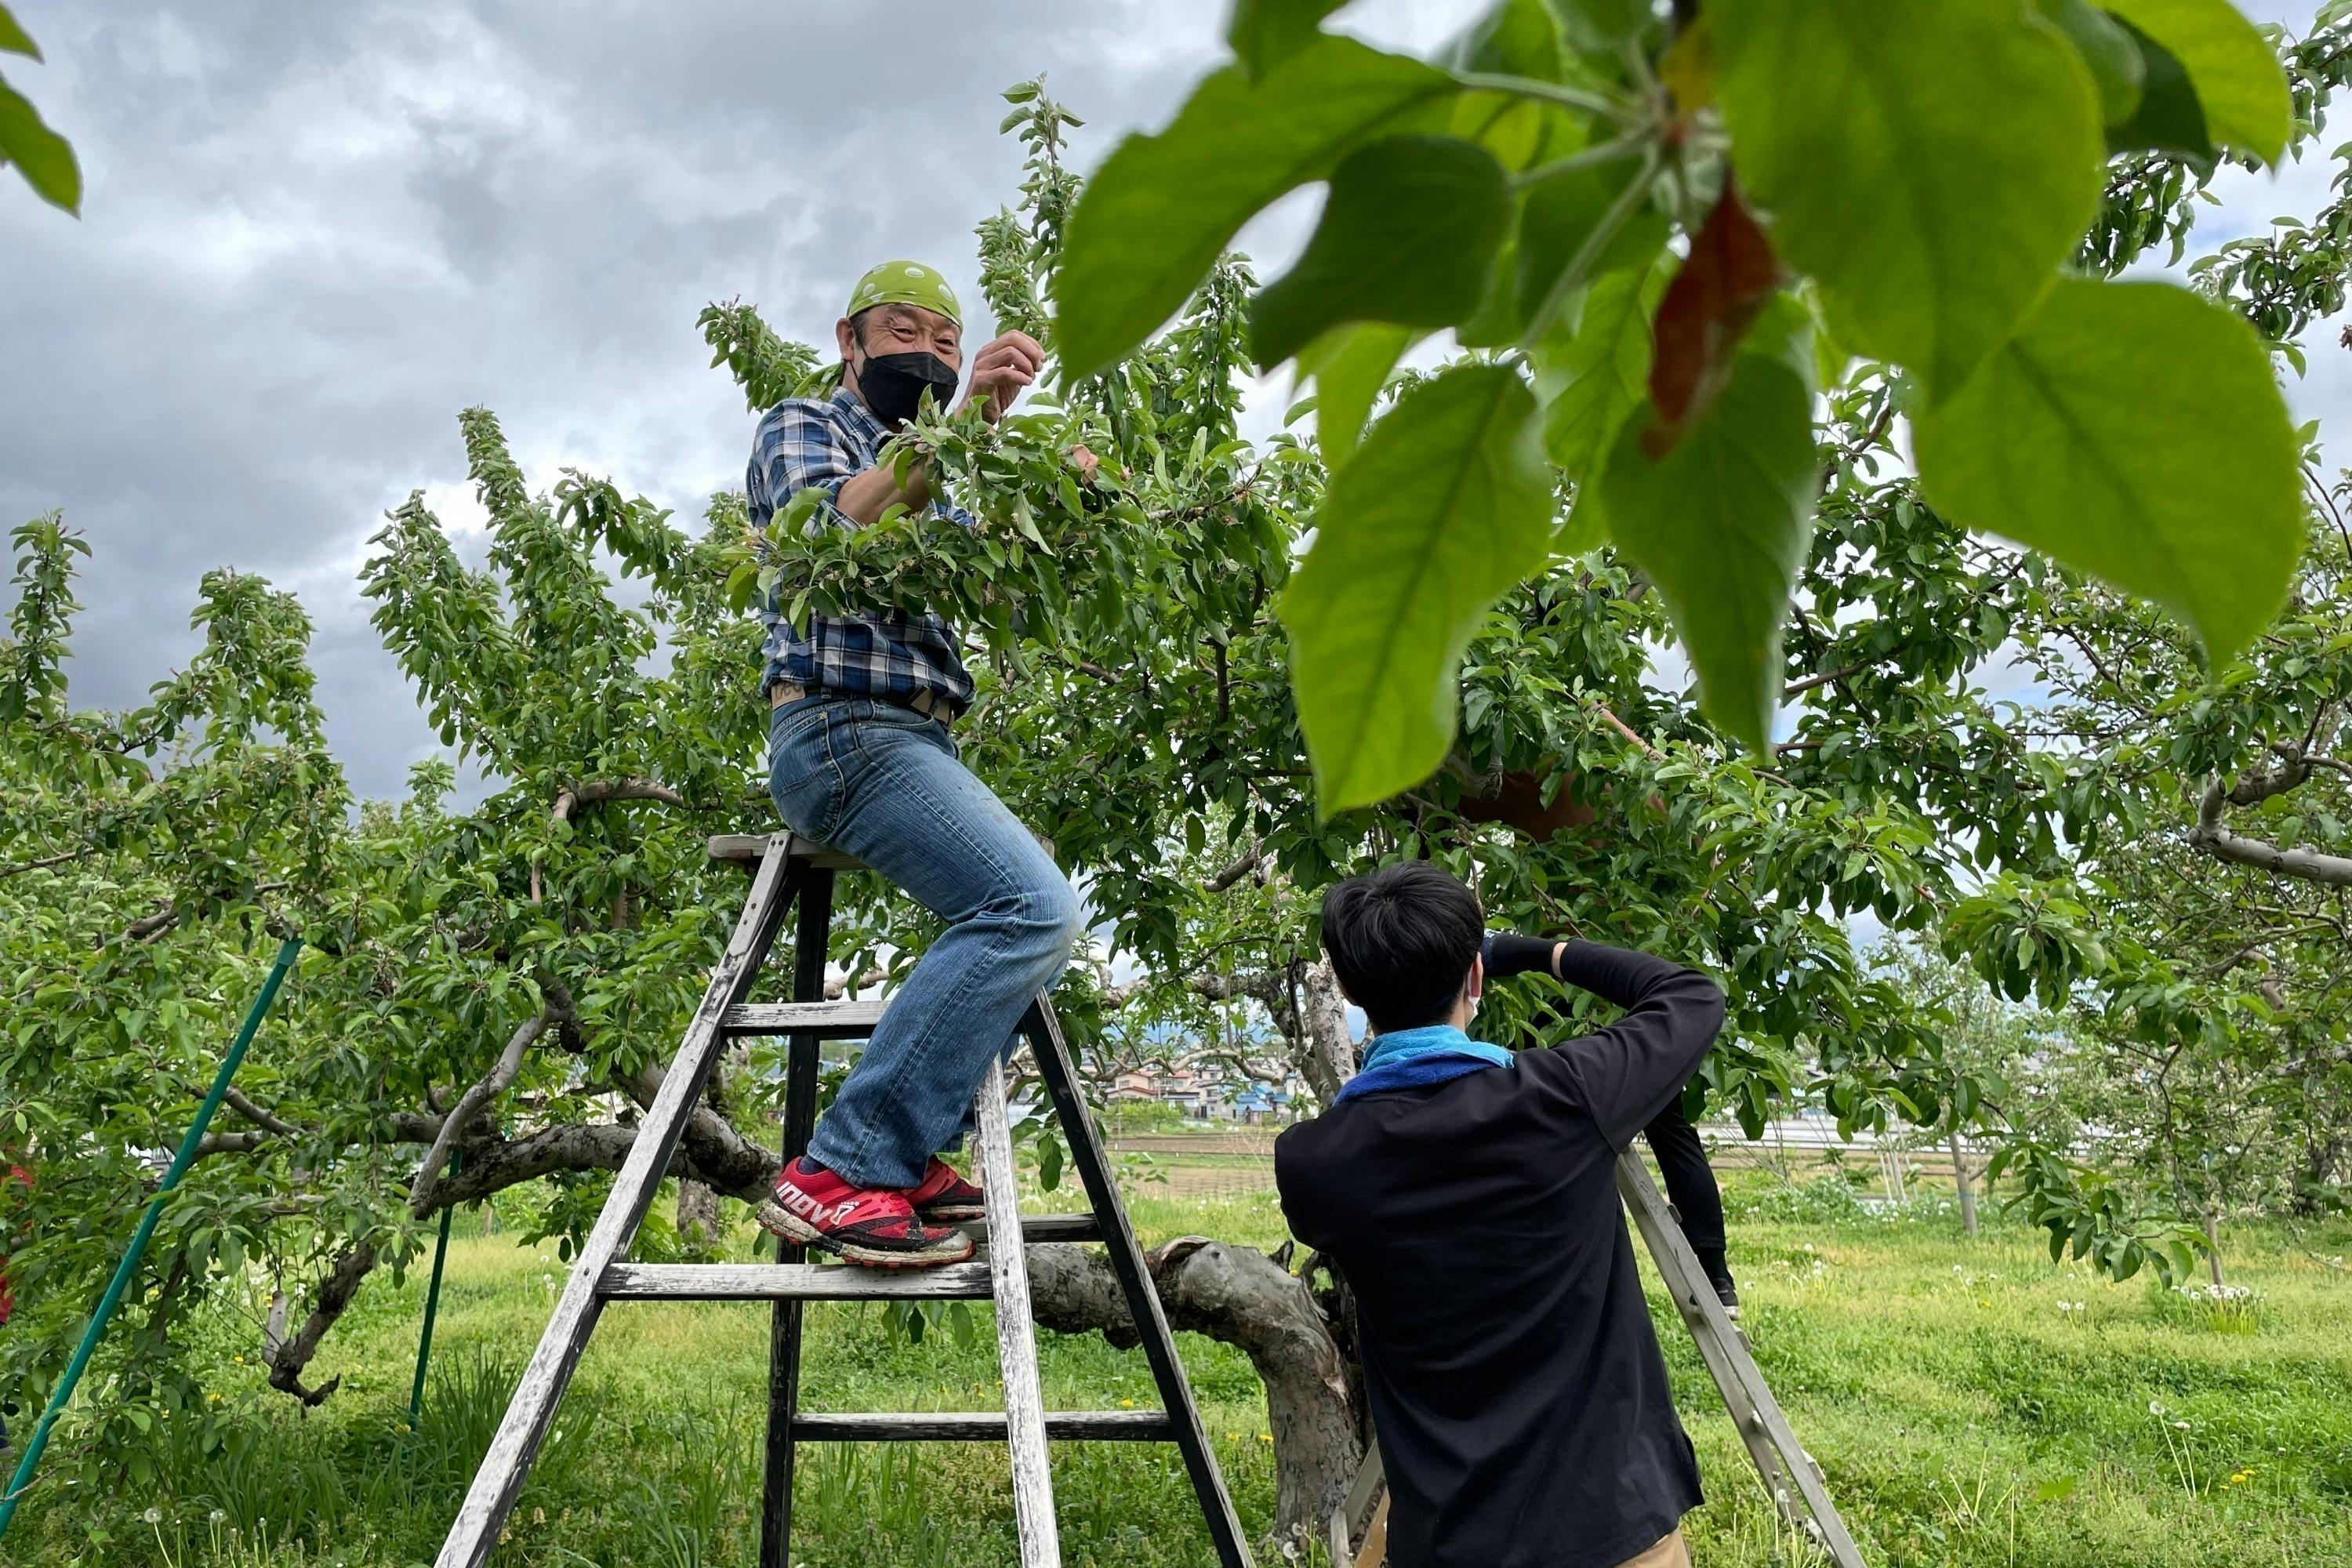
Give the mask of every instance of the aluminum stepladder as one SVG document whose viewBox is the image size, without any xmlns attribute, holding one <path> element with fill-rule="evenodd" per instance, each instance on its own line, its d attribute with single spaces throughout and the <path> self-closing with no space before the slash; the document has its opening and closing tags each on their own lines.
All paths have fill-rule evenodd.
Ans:
<svg viewBox="0 0 2352 1568">
<path fill-rule="evenodd" d="M 1867 1568 L 1809 1453 L 1802 1448 L 1754 1360 L 1744 1336 L 1726 1313 L 1675 1215 L 1639 1158 L 1629 1150 L 1621 1153 L 1614 1169 L 1618 1190 L 1651 1254 L 1655 1269 L 1687 1326 L 1769 1494 L 1784 1522 L 1813 1542 L 1839 1568 Z M 1328 1521 L 1327 1538 L 1334 1567 L 1379 1568 L 1386 1536 L 1387 1498 L 1369 1521 L 1364 1516 L 1385 1476 L 1376 1444 L 1368 1453 L 1349 1496 Z"/>
<path fill-rule="evenodd" d="M 821 1040 L 867 1037 L 884 1013 L 881 1002 L 823 1000 L 835 878 L 858 862 L 789 835 L 712 838 L 711 855 L 751 868 L 751 893 L 667 1075 L 650 1107 L 438 1555 L 436 1568 L 479 1568 L 488 1559 L 604 1305 L 629 1300 L 768 1300 L 772 1308 L 761 1568 L 788 1568 L 794 1449 L 802 1441 L 1002 1440 L 1009 1446 L 1022 1568 L 1058 1568 L 1060 1557 L 1047 1458 L 1047 1439 L 1171 1440 L 1179 1447 L 1222 1568 L 1250 1568 L 1251 1559 L 1152 1284 L 1050 1005 L 1042 995 L 1021 1022 L 1089 1203 L 1089 1214 L 1020 1215 L 1001 1065 L 992 1066 L 975 1100 L 986 1258 L 904 1273 L 802 1261 L 801 1249 L 780 1242 L 774 1265 L 649 1265 L 628 1262 L 628 1250 L 727 1042 L 751 1035 L 788 1038 L 783 1154 L 803 1152 L 814 1129 Z M 819 1414 L 799 1408 L 803 1308 L 809 1300 L 994 1300 L 1006 1412 Z M 1165 1405 L 1162 1411 L 1043 1411 L 1024 1243 L 1052 1240 L 1103 1242 Z M 754 1005 L 744 1001 L 793 907 L 798 910 L 791 1003 Z"/>
</svg>

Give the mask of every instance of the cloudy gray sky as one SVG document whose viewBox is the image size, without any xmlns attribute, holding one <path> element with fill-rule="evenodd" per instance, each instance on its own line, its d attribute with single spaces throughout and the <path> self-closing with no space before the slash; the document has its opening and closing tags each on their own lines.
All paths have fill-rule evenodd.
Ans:
<svg viewBox="0 0 2352 1568">
<path fill-rule="evenodd" d="M 535 482 L 576 463 L 696 517 L 710 489 L 740 484 L 751 421 L 692 328 L 701 304 L 741 294 L 787 334 L 824 342 L 851 282 L 870 261 L 896 254 L 935 259 L 976 302 L 971 226 L 1013 194 L 1019 149 L 997 137 L 1001 88 L 1035 73 L 1087 123 L 1074 143 L 1082 168 L 1128 129 L 1160 124 L 1220 47 L 1222 0 L 343 0 L 314 5 L 249 0 L 11 0 L 49 59 L 8 73 L 79 150 L 87 186 L 82 221 L 65 218 L 0 174 L 8 324 L 0 353 L 0 528 L 59 506 L 93 544 L 71 678 L 79 704 L 129 705 L 196 647 L 186 621 L 201 572 L 231 564 L 299 591 L 318 626 L 313 655 L 336 745 L 362 793 L 396 793 L 410 763 L 434 749 L 404 684 L 367 625 L 355 573 L 383 511 L 420 487 L 452 528 L 476 524 L 454 415 L 476 402 L 494 407 Z M 1381 42 L 1423 48 L 1456 30 L 1476 0 L 1367 0 L 1344 13 L 1348 28 Z M 2239 181 L 2200 237 L 2210 242 L 2314 204 L 2325 170 Z M 2352 409 L 2352 378 L 2328 329 L 2296 400 L 2312 416 Z M 1244 241 L 1268 266 L 1288 258 L 1315 205 L 1306 195 L 1254 226 Z M 2302 26 L 2308 0 L 2264 0 L 2248 9 Z"/>
</svg>

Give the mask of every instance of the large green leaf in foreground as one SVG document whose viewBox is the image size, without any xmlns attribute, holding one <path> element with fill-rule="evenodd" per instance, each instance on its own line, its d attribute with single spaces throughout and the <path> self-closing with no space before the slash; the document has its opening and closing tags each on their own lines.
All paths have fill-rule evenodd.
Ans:
<svg viewBox="0 0 2352 1568">
<path fill-rule="evenodd" d="M 1625 420 L 1643 401 L 1653 357 L 1651 321 L 1667 282 L 1664 268 L 1653 267 L 1609 273 L 1591 286 L 1572 332 L 1556 329 L 1533 351 L 1537 386 L 1546 399 L 1545 440 L 1551 461 L 1580 485 L 1594 477 Z"/>
<path fill-rule="evenodd" d="M 1260 291 L 1251 303 L 1253 356 L 1265 368 L 1287 360 L 1332 326 L 1351 321 L 1379 321 L 1433 330 L 1465 321 L 1480 301 L 1496 253 L 1511 219 L 1508 178 L 1492 154 L 1474 142 L 1449 136 L 1414 135 L 1378 139 L 1349 153 L 1333 173 L 1326 206 L 1304 254 L 1289 271 Z"/>
<path fill-rule="evenodd" d="M 2241 317 L 2168 283 L 2063 280 L 2017 335 L 1957 397 L 1916 419 L 1914 442 L 1921 486 L 1930 502 L 1958 523 L 2012 539 L 2171 609 L 2188 621 L 2218 663 L 2241 650 L 2278 611 L 2305 541 L 2295 436 L 2262 343 Z"/>
<path fill-rule="evenodd" d="M 1258 76 L 1315 40 L 1322 19 L 1343 5 L 1347 0 L 1236 0 L 1228 22 L 1227 39 L 1237 58 L 1252 76 Z"/>
<path fill-rule="evenodd" d="M 1402 356 L 1425 334 L 1418 331 L 1384 322 L 1370 321 L 1341 326 L 1326 334 L 1297 355 L 1300 373 L 1313 377 L 1316 388 L 1317 436 L 1327 464 L 1335 469 L 1349 459 L 1362 434 L 1376 401 Z"/>
<path fill-rule="evenodd" d="M 2284 150 L 2293 118 L 2287 82 L 2277 54 L 2231 0 L 2101 0 L 2106 8 L 2126 19 L 2179 60 L 2194 88 L 2211 140 L 2275 163 Z"/>
<path fill-rule="evenodd" d="M 1464 363 L 1413 389 L 1371 431 L 1355 456 L 1335 477 L 1317 520 L 1317 542 L 1282 595 L 1277 612 L 1291 634 L 1293 686 L 1325 814 L 1380 801 L 1423 780 L 1442 762 L 1455 732 L 1458 661 L 1493 600 L 1543 563 L 1550 530 L 1554 489 L 1537 437 L 1534 397 L 1515 370 L 1497 365 Z"/>
<path fill-rule="evenodd" d="M 1591 499 L 1601 506 L 1613 541 L 1656 583 L 1699 679 L 1703 710 L 1714 722 L 1754 751 L 1765 748 L 1783 673 L 1780 637 L 1793 584 L 1805 559 L 1819 476 L 1807 383 L 1781 356 L 1744 352 L 1735 356 L 1729 381 L 1662 460 L 1652 460 L 1641 437 L 1655 414 L 1647 410 L 1625 426 Z"/>
<path fill-rule="evenodd" d="M 1449 99 L 1459 90 L 1452 76 L 1422 62 L 1381 52 L 1342 37 L 1318 36 L 1254 81 L 1236 65 L 1206 77 L 1165 132 L 1127 138 L 1087 183 L 1069 220 L 1057 289 L 1057 344 L 1067 372 L 1077 376 L 1099 371 L 1139 345 L 1181 305 L 1244 223 L 1265 205 L 1301 184 L 1324 178 L 1347 150 L 1374 136 L 1437 128 L 1414 112 Z"/>
<path fill-rule="evenodd" d="M 1717 42 L 1717 88 L 1743 187 L 1771 216 L 1771 238 L 1780 256 L 1819 281 L 1832 328 L 1854 350 L 1913 368 L 1937 399 L 1954 392 L 2032 309 L 2096 213 L 2105 159 L 2098 91 L 2071 44 L 2020 0 L 1710 0 L 1706 12 Z"/>
</svg>

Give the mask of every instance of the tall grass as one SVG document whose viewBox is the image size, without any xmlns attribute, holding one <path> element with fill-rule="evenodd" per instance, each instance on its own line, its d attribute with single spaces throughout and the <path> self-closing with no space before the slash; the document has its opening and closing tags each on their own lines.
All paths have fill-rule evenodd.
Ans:
<svg viewBox="0 0 2352 1568">
<path fill-rule="evenodd" d="M 1927 1194 L 1891 1213 L 1824 1185 L 1789 1189 L 1755 1175 L 1731 1193 L 1733 1258 L 1759 1359 L 1873 1563 L 1893 1568 L 2315 1568 L 2352 1559 L 2352 1282 L 2330 1259 L 2352 1248 L 2352 1226 L 2244 1227 L 2230 1237 L 2231 1279 L 2257 1292 L 2231 1327 L 2191 1294 L 2109 1284 L 2048 1260 L 2037 1234 L 1996 1220 L 1972 1243 Z M 552 1248 L 516 1247 L 511 1230 L 454 1244 L 425 1407 L 413 1431 L 405 1413 L 422 1283 L 373 1282 L 320 1359 L 343 1390 L 310 1414 L 257 1387 L 246 1320 L 191 1325 L 236 1430 L 216 1452 L 176 1436 L 152 1495 L 36 1494 L 0 1561 L 66 1568 L 406 1568 L 430 1562 L 550 1310 Z M 769 1314 L 757 1305 L 633 1304 L 608 1311 L 511 1521 L 498 1568 L 719 1568 L 756 1560 Z M 1015 1557 L 1011 1499 L 1000 1445 L 810 1446 L 797 1458 L 793 1547 L 801 1568 L 995 1568 Z M 1174 1450 L 1158 1445 L 1055 1445 L 1054 1464 L 1066 1562 L 1076 1568 L 1189 1568 L 1213 1561 Z M 974 1335 L 892 1333 L 877 1308 L 812 1309 L 803 1387 L 811 1409 L 983 1409 L 1001 1403 L 985 1310 Z M 1664 1300 L 1653 1310 L 1709 1500 L 1685 1524 L 1703 1568 L 1810 1568 L 1816 1559 L 1764 1498 L 1691 1344 Z M 1262 1393 L 1245 1357 L 1187 1335 L 1182 1352 L 1244 1524 L 1265 1529 L 1275 1485 Z M 1040 1335 L 1047 1402 L 1061 1408 L 1149 1406 L 1157 1398 L 1140 1356 L 1087 1336 Z M 1194 1232 L 1272 1246 L 1281 1230 L 1269 1194 L 1189 1194 L 1152 1184 L 1132 1200 L 1147 1239 Z M 727 1245 L 750 1257 L 748 1230 Z"/>
</svg>

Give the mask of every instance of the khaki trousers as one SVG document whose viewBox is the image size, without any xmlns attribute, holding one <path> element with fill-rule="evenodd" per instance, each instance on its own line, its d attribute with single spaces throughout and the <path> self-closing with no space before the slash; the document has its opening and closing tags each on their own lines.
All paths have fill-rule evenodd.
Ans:
<svg viewBox="0 0 2352 1568">
<path fill-rule="evenodd" d="M 1619 1568 L 1691 1568 L 1691 1561 L 1685 1540 L 1678 1530 L 1670 1533 L 1650 1548 L 1623 1563 Z"/>
</svg>

